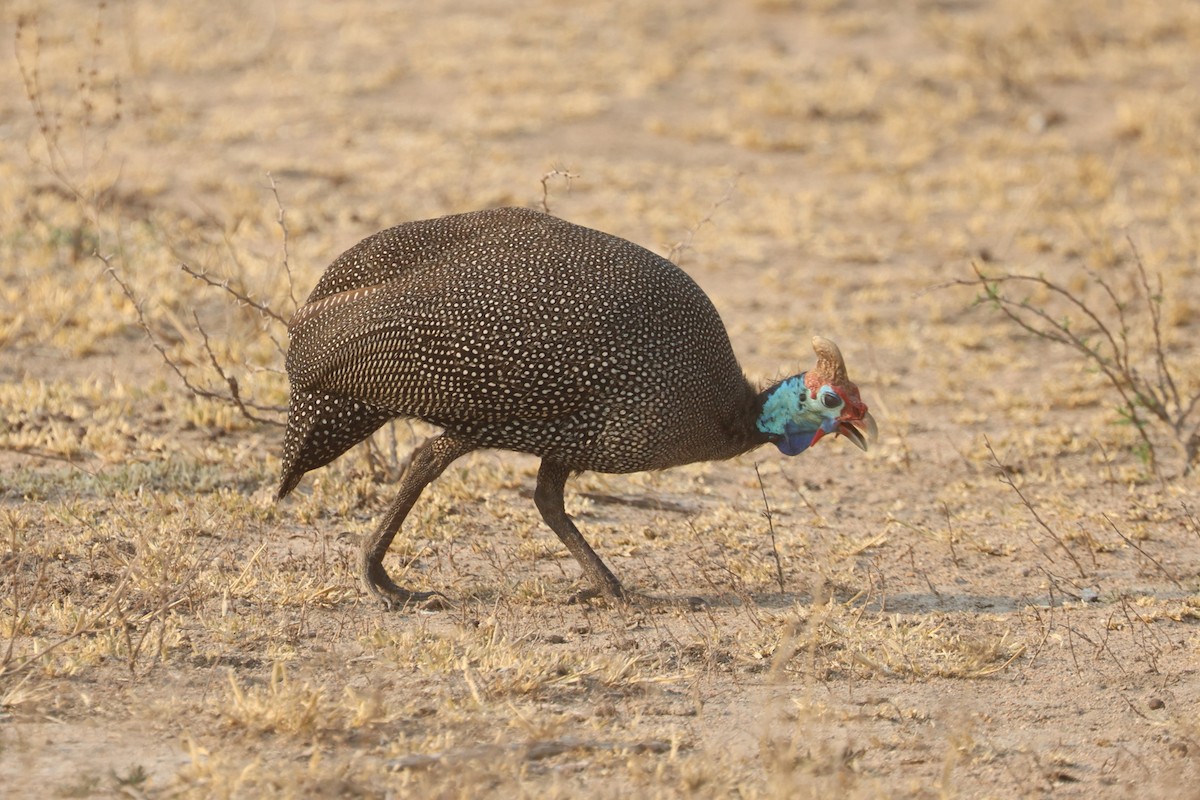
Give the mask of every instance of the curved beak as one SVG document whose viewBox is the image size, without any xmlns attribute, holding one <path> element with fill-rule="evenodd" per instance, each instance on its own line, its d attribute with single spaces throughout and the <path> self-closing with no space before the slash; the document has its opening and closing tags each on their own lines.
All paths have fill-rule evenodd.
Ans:
<svg viewBox="0 0 1200 800">
<path fill-rule="evenodd" d="M 847 437 L 851 442 L 864 451 L 868 450 L 868 441 L 875 441 L 878 433 L 877 426 L 871 414 L 868 410 L 861 419 L 843 419 L 839 421 L 836 432 Z"/>
</svg>

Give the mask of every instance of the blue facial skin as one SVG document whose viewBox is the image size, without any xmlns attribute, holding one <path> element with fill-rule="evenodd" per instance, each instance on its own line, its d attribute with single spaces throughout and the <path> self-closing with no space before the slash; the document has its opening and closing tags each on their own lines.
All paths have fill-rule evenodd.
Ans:
<svg viewBox="0 0 1200 800">
<path fill-rule="evenodd" d="M 797 455 L 810 447 L 818 430 L 822 430 L 827 434 L 835 432 L 838 425 L 837 416 L 841 411 L 841 404 L 832 409 L 825 407 L 819 400 L 810 397 L 802 374 L 787 379 L 771 389 L 765 400 L 756 427 L 769 436 L 783 454 L 790 456 Z M 823 386 L 819 394 L 833 391 Z"/>
</svg>

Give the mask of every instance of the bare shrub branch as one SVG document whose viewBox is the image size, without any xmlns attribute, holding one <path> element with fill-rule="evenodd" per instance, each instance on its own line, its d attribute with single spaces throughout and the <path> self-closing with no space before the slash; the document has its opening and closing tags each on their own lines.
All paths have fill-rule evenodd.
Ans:
<svg viewBox="0 0 1200 800">
<path fill-rule="evenodd" d="M 992 461 L 991 466 L 997 471 L 1000 481 L 1014 491 L 1022 503 L 1031 514 L 1039 526 L 1067 555 L 1078 571 L 1081 578 L 1086 578 L 1087 574 L 1076 556 L 1058 534 L 1045 521 L 1038 512 L 1036 508 L 1016 484 L 1012 477 L 1010 468 L 1001 461 L 996 453 L 990 441 L 985 437 L 984 442 Z M 1034 542 L 1035 546 L 1053 564 L 1055 560 Z"/>
<path fill-rule="evenodd" d="M 1200 387 L 1192 386 L 1190 396 L 1180 389 L 1181 366 L 1172 359 L 1162 333 L 1163 282 L 1160 275 L 1152 282 L 1139 252 L 1131 239 L 1127 239 L 1133 255 L 1133 296 L 1125 300 L 1104 277 L 1088 270 L 1086 275 L 1102 289 L 1106 302 L 1101 306 L 1082 299 L 1076 292 L 1042 275 L 986 274 L 973 262 L 974 278 L 954 281 L 949 285 L 968 286 L 982 291 L 975 303 L 991 305 L 1020 329 L 1037 338 L 1063 345 L 1074 351 L 1103 375 L 1119 397 L 1118 415 L 1139 432 L 1142 453 L 1152 470 L 1161 478 L 1158 450 L 1151 435 L 1152 426 L 1166 430 L 1182 452 L 1185 476 L 1200 462 L 1200 421 L 1194 414 L 1200 406 Z M 1022 287 L 1045 292 L 1068 309 L 1068 316 L 1057 317 L 1051 309 L 1055 303 L 1037 303 L 1028 295 L 1016 295 Z M 1139 347 L 1130 341 L 1130 334 L 1138 324 L 1149 330 L 1149 342 Z M 1071 312 L 1085 323 L 1080 329 L 1072 321 Z"/>
<path fill-rule="evenodd" d="M 110 152 L 106 132 L 122 118 L 121 81 L 114 74 L 108 82 L 101 80 L 101 55 L 105 48 L 105 3 L 99 3 L 93 25 L 87 30 L 88 53 L 81 52 L 76 67 L 76 107 L 47 105 L 40 67 L 43 41 L 36 12 L 18 14 L 14 38 L 14 54 L 25 95 L 38 126 L 38 136 L 45 151 L 45 158 L 40 157 L 27 147 L 30 160 L 42 168 L 77 205 L 85 218 L 76 234 L 82 239 L 88 233 L 99 235 L 101 208 L 115 197 L 116 177 L 99 180 L 95 164 Z M 102 119 L 97 111 L 97 97 L 102 94 L 112 102 L 112 112 Z M 75 247 L 75 259 L 86 255 L 88 250 Z M 77 136 L 68 136 L 68 126 Z"/>
<path fill-rule="evenodd" d="M 210 345 L 208 336 L 196 317 L 196 322 L 202 337 L 205 350 L 218 374 L 228 387 L 228 393 L 213 390 L 194 384 L 179 363 L 169 352 L 152 328 L 146 318 L 140 301 L 129 285 L 123 280 L 115 267 L 111 266 L 109 258 L 100 254 L 95 254 L 107 267 L 106 272 L 118 285 L 134 307 L 138 324 L 152 346 L 159 354 L 165 363 L 176 375 L 187 390 L 197 397 L 213 400 L 235 406 L 248 419 L 255 422 L 281 426 L 282 421 L 253 414 L 252 409 L 258 411 L 282 412 L 287 410 L 276 406 L 268 406 L 245 401 L 241 398 L 237 382 L 221 368 Z"/>
<path fill-rule="evenodd" d="M 206 271 L 197 271 L 185 263 L 180 263 L 180 269 L 189 275 L 215 288 L 220 289 L 233 297 L 241 304 L 257 311 L 261 314 L 285 325 L 289 322 L 286 317 L 265 303 L 255 300 L 247 293 L 232 286 L 228 278 L 219 280 L 210 276 Z"/>
<path fill-rule="evenodd" d="M 274 420 L 269 420 L 258 417 L 250 411 L 249 406 L 259 410 L 266 410 L 283 411 L 284 409 L 273 407 L 265 409 L 261 406 L 243 401 L 240 395 L 239 385 L 236 378 L 226 373 L 212 349 L 209 337 L 197 314 L 193 311 L 193 316 L 197 329 L 201 335 L 203 347 L 213 368 L 229 388 L 229 396 L 221 398 L 236 406 L 245 417 L 256 422 L 265 422 L 279 424 Z"/>
<path fill-rule="evenodd" d="M 1107 514 L 1103 514 L 1104 518 L 1112 528 L 1115 533 L 1127 544 L 1152 563 L 1157 567 L 1159 571 L 1173 583 L 1180 591 L 1184 590 L 1184 586 L 1160 561 L 1149 554 L 1133 540 L 1124 534 Z"/>
<path fill-rule="evenodd" d="M 778 550 L 773 522 L 773 513 L 770 508 L 762 478 L 756 462 L 754 466 L 763 502 L 763 516 L 767 522 L 770 541 L 776 572 L 776 576 L 781 593 L 786 592 L 782 564 Z"/>
<path fill-rule="evenodd" d="M 289 232 L 285 218 L 285 209 L 282 203 L 276 182 L 270 171 L 266 173 L 278 212 L 277 222 L 282 234 L 282 264 L 287 280 L 289 296 L 293 312 L 299 305 L 295 292 L 294 278 L 290 264 L 289 241 Z"/>
<path fill-rule="evenodd" d="M 263 416 L 256 412 L 286 413 L 286 407 L 262 404 L 245 397 L 231 364 L 223 364 L 205 327 L 196 313 L 192 314 L 204 357 L 225 388 L 217 389 L 199 385 L 191 380 L 179 359 L 172 355 L 156 334 L 146 317 L 141 303 L 127 282 L 122 279 L 107 257 L 97 254 L 111 276 L 134 306 L 138 324 L 165 363 L 176 375 L 188 391 L 197 397 L 220 402 L 235 407 L 244 418 L 257 423 L 283 425 L 282 420 Z M 234 286 L 231 279 L 214 277 L 204 270 L 198 270 L 185 263 L 180 263 L 181 270 L 192 277 L 222 292 L 240 307 L 249 309 L 268 320 L 268 328 L 264 332 L 281 356 L 286 352 L 283 340 L 270 327 L 277 323 L 285 326 L 297 305 L 294 279 L 290 264 L 289 242 L 290 237 L 286 222 L 286 212 L 273 176 L 266 173 L 277 210 L 276 220 L 282 234 L 282 265 L 292 309 L 287 313 L 280 312 L 268 302 L 255 299 L 246 289 Z M 237 251 L 226 236 L 226 245 L 235 264 L 241 266 Z M 250 365 L 243 363 L 234 366 L 242 370 L 251 370 Z"/>
<path fill-rule="evenodd" d="M 542 188 L 541 206 L 544 213 L 551 214 L 551 209 L 549 203 L 549 183 L 552 179 L 561 178 L 564 182 L 569 195 L 572 185 L 572 181 L 582 176 L 564 169 L 554 168 L 543 175 L 540 181 Z"/>
<path fill-rule="evenodd" d="M 710 207 L 704 217 L 689 229 L 681 240 L 672 244 L 668 251 L 667 259 L 681 266 L 685 253 L 692 249 L 692 244 L 698 231 L 705 225 L 712 222 L 717 211 L 731 200 L 736 190 L 738 178 L 734 178 L 727 186 L 725 190 Z"/>
</svg>

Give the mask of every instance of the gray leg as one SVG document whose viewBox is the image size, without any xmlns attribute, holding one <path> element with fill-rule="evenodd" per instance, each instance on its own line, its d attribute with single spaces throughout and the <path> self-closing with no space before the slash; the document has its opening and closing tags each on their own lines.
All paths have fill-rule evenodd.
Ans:
<svg viewBox="0 0 1200 800">
<path fill-rule="evenodd" d="M 446 434 L 428 440 L 415 450 L 411 456 L 401 479 L 399 495 L 389 508 L 381 524 L 372 536 L 364 540 L 360 555 L 360 569 L 364 584 L 369 594 L 379 599 L 390 609 L 440 596 L 439 592 L 416 592 L 405 589 L 394 583 L 384 568 L 382 561 L 400 527 L 425 487 L 439 476 L 453 460 L 477 448 Z"/>
<path fill-rule="evenodd" d="M 543 459 L 539 469 L 534 497 L 535 503 L 547 525 L 551 528 L 577 560 L 594 589 L 584 596 L 602 595 L 617 600 L 626 600 L 626 594 L 618 580 L 586 541 L 564 510 L 564 488 L 571 469 L 548 459 Z"/>
</svg>

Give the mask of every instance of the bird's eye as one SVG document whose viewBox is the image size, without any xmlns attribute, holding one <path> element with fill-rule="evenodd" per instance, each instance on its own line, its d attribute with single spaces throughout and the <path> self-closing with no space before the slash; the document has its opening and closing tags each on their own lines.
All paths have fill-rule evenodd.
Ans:
<svg viewBox="0 0 1200 800">
<path fill-rule="evenodd" d="M 841 399 L 834 393 L 830 392 L 822 395 L 821 399 L 824 406 L 831 409 L 839 407 L 842 403 Z"/>
</svg>

